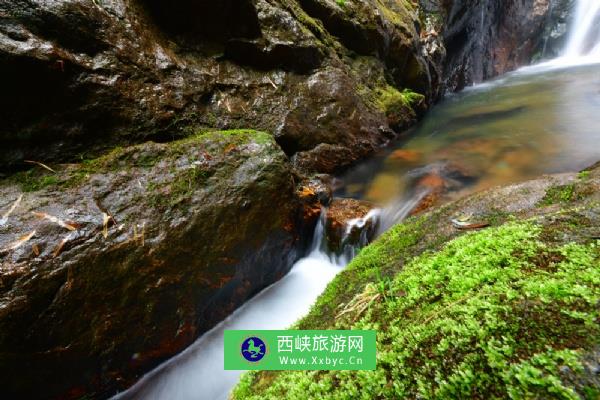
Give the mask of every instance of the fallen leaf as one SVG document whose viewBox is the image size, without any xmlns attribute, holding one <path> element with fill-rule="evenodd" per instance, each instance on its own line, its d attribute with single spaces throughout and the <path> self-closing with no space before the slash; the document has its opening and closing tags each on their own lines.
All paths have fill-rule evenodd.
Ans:
<svg viewBox="0 0 600 400">
<path fill-rule="evenodd" d="M 20 203 L 23 197 L 23 195 L 22 195 L 18 197 L 18 198 L 13 204 L 9 210 L 4 214 L 0 220 L 0 225 L 2 225 L 6 224 L 7 221 L 9 216 L 11 215 L 18 206 Z"/>
<path fill-rule="evenodd" d="M 53 253 L 53 257 L 55 257 L 55 258 L 60 254 L 66 243 L 72 239 L 73 235 L 73 233 L 70 233 L 61 240 L 61 241 L 56 247 Z"/>
<path fill-rule="evenodd" d="M 299 196 L 302 197 L 310 197 L 315 195 L 316 194 L 314 190 L 308 187 L 302 187 L 302 188 L 299 193 Z"/>
<path fill-rule="evenodd" d="M 109 222 L 111 217 L 106 213 L 103 213 L 103 237 L 106 239 L 108 236 L 108 222 Z"/>
</svg>

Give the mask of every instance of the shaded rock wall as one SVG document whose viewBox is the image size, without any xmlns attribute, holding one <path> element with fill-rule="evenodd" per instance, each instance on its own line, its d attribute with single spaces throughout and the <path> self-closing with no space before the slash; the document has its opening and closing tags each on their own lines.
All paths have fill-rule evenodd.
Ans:
<svg viewBox="0 0 600 400">
<path fill-rule="evenodd" d="M 431 19 L 431 25 L 436 26 L 446 48 L 447 57 L 444 62 L 444 84 L 448 91 L 459 90 L 469 85 L 489 79 L 527 64 L 543 56 L 550 57 L 557 55 L 564 40 L 565 29 L 572 7 L 572 0 L 538 0 L 518 1 L 508 0 L 439 1 L 421 0 L 422 6 Z"/>
</svg>

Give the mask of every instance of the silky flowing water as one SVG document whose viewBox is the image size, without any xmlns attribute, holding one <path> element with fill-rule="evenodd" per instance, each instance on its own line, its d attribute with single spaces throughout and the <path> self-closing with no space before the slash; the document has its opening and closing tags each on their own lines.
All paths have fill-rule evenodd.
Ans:
<svg viewBox="0 0 600 400">
<path fill-rule="evenodd" d="M 411 185 L 413 173 L 421 168 L 437 164 L 468 177 L 467 185 L 450 194 L 450 198 L 463 196 L 474 191 L 525 180 L 544 174 L 580 170 L 600 159 L 600 67 L 596 64 L 558 69 L 555 65 L 547 65 L 544 73 L 539 67 L 514 73 L 497 80 L 468 89 L 461 93 L 449 96 L 440 104 L 432 109 L 423 121 L 403 138 L 371 160 L 357 166 L 342 177 L 343 184 L 337 195 L 361 198 L 380 204 L 386 204 L 402 196 Z"/>
<path fill-rule="evenodd" d="M 338 195 L 367 199 L 380 206 L 380 210 L 371 214 L 383 230 L 405 218 L 424 193 L 414 189 L 414 176 L 428 170 L 459 175 L 459 183 L 445 200 L 459 197 L 475 191 L 519 181 L 545 174 L 579 170 L 600 160 L 600 2 L 596 0 L 578 0 L 574 26 L 563 57 L 543 64 L 523 69 L 448 97 L 430 111 L 421 123 L 376 156 L 352 169 L 339 179 Z M 192 346 L 147 375 L 129 390 L 114 399 L 197 400 L 225 400 L 242 372 L 223 370 L 223 331 L 227 329 L 284 329 L 306 313 L 317 297 L 355 254 L 356 248 L 341 257 L 330 257 L 322 247 L 324 221 L 320 221 L 315 232 L 312 252 L 295 265 L 288 275 L 253 298 L 223 322 L 197 340 Z"/>
</svg>

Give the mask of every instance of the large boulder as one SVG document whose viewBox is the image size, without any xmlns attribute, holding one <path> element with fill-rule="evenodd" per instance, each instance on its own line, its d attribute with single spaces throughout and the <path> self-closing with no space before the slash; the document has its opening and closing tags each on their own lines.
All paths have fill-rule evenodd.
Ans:
<svg viewBox="0 0 600 400">
<path fill-rule="evenodd" d="M 0 111 L 3 124 L 0 137 L 0 169 L 22 168 L 23 160 L 54 161 L 71 161 L 82 155 L 99 154 L 116 145 L 127 145 L 147 140 L 168 141 L 183 137 L 200 127 L 231 129 L 250 126 L 273 133 L 286 153 L 309 152 L 323 143 L 343 147 L 345 159 L 338 161 L 344 166 L 372 153 L 393 134 L 385 112 L 376 101 L 378 88 L 390 86 L 400 90 L 408 88 L 431 98 L 436 79 L 429 76 L 427 57 L 420 51 L 417 14 L 398 1 L 346 2 L 344 7 L 333 1 L 259 0 L 179 1 L 175 5 L 156 0 L 16 0 L 0 2 Z M 316 151 L 305 168 L 318 171 L 324 155 Z M 408 107 L 401 112 L 413 115 L 413 111 Z"/>
<path fill-rule="evenodd" d="M 85 394 L 102 397 L 128 386 L 144 372 L 181 350 L 261 289 L 285 275 L 302 250 L 301 230 L 315 221 L 316 216 L 302 223 L 303 213 L 287 158 L 269 135 L 251 130 L 200 134 L 172 144 L 149 143 L 114 151 L 104 157 L 75 166 L 68 165 L 17 174 L 0 183 L 0 262 L 0 398 L 76 398 Z"/>
</svg>

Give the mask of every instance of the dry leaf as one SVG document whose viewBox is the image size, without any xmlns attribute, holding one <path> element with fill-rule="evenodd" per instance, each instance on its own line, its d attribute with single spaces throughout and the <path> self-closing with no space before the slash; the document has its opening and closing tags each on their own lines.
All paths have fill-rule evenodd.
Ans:
<svg viewBox="0 0 600 400">
<path fill-rule="evenodd" d="M 310 188 L 305 186 L 304 188 L 303 186 L 299 193 L 300 197 L 311 197 L 315 195 L 316 194 L 314 190 Z"/>
<path fill-rule="evenodd" d="M 108 236 L 108 222 L 109 222 L 111 217 L 106 213 L 103 213 L 103 236 L 105 240 Z"/>
<path fill-rule="evenodd" d="M 18 248 L 30 240 L 36 233 L 35 229 L 34 231 L 29 234 L 25 235 L 21 237 L 6 248 L 6 249 L 2 250 L 2 252 L 6 252 L 14 250 Z"/>
<path fill-rule="evenodd" d="M 66 239 L 63 239 L 57 246 L 54 251 L 53 253 L 53 257 L 55 258 L 59 255 L 67 241 Z"/>
<path fill-rule="evenodd" d="M 34 254 L 36 257 L 40 255 L 40 251 L 38 246 L 37 244 L 33 244 L 32 246 L 32 250 Z"/>
<path fill-rule="evenodd" d="M 62 239 L 60 243 L 58 244 L 53 253 L 53 257 L 55 257 L 55 258 L 60 254 L 66 243 L 72 239 L 73 237 L 73 233 L 70 233 Z"/>
</svg>

